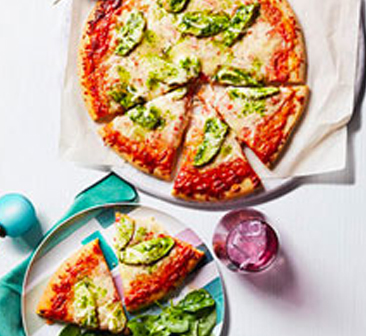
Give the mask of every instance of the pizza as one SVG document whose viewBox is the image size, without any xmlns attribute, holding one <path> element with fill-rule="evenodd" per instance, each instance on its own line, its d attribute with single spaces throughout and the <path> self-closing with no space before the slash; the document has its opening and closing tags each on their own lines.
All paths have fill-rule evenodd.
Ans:
<svg viewBox="0 0 366 336">
<path fill-rule="evenodd" d="M 257 191 L 261 184 L 259 178 L 253 170 L 241 150 L 249 146 L 265 165 L 272 168 L 289 143 L 294 130 L 305 110 L 309 92 L 306 81 L 307 56 L 302 30 L 287 0 L 101 0 L 96 4 L 85 25 L 79 49 L 78 68 L 82 92 L 89 114 L 100 127 L 100 134 L 106 146 L 110 147 L 125 160 L 144 172 L 164 180 L 173 181 L 172 192 L 175 196 L 198 201 L 225 200 Z M 213 157 L 200 166 L 192 165 L 192 150 L 200 148 L 189 139 L 196 130 L 204 128 L 202 124 L 197 126 L 198 114 L 209 111 L 228 127 Z M 223 183 L 225 172 L 230 171 L 221 155 L 228 141 L 235 150 L 235 156 L 245 168 L 237 170 L 245 175 L 232 176 L 230 183 Z M 217 171 L 208 181 L 213 188 L 205 187 L 201 177 L 214 166 Z M 235 91 L 240 92 L 239 97 L 232 99 Z M 181 152 L 182 143 L 187 144 Z M 267 95 L 262 92 L 274 92 Z"/>
<path fill-rule="evenodd" d="M 172 173 L 176 159 L 176 154 L 188 121 L 189 116 L 187 106 L 190 102 L 187 88 L 179 88 L 147 103 L 131 109 L 123 115 L 115 118 L 109 123 L 100 129 L 100 133 L 106 144 L 112 147 L 118 154 L 141 170 L 166 180 L 171 178 Z"/>
<path fill-rule="evenodd" d="M 62 264 L 50 279 L 37 307 L 37 313 L 42 317 L 50 321 L 58 321 L 75 324 L 87 329 L 105 330 L 115 333 L 119 333 L 125 328 L 126 320 L 121 300 L 116 288 L 99 244 L 98 238 L 83 247 L 64 262 Z"/>
<path fill-rule="evenodd" d="M 309 94 L 308 86 L 297 86 L 275 87 L 256 88 L 229 87 L 205 87 L 204 91 L 200 93 L 201 98 L 214 107 L 235 133 L 236 136 L 242 144 L 250 148 L 264 164 L 271 167 L 277 160 L 289 138 L 292 132 L 302 115 L 307 103 Z"/>
<path fill-rule="evenodd" d="M 178 197 L 189 200 L 210 201 L 214 201 L 236 197 L 251 193 L 262 185 L 257 175 L 251 167 L 235 137 L 234 133 L 224 121 L 220 117 L 214 108 L 198 99 L 194 103 L 193 114 L 191 124 L 183 149 L 183 160 L 173 187 L 173 194 Z"/>
<path fill-rule="evenodd" d="M 204 257 L 204 252 L 177 238 L 167 234 L 162 226 L 153 218 L 134 219 L 127 215 L 117 213 L 115 227 L 116 231 L 115 236 L 115 246 L 120 262 L 120 271 L 122 280 L 124 297 L 124 303 L 127 311 L 131 312 L 140 310 L 164 298 L 183 283 L 186 278 L 197 266 Z"/>
</svg>

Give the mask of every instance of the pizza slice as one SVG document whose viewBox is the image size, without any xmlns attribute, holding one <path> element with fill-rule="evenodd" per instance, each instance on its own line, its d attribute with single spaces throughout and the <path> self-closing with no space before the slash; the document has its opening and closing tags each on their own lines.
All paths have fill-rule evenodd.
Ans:
<svg viewBox="0 0 366 336">
<path fill-rule="evenodd" d="M 206 90 L 201 92 L 201 97 L 215 108 L 227 123 L 233 130 L 239 140 L 253 151 L 264 164 L 270 167 L 274 165 L 277 159 L 285 147 L 297 123 L 300 119 L 304 111 L 307 104 L 309 94 L 309 90 L 307 86 L 270 87 L 256 88 L 250 88 L 228 87 L 212 86 L 214 87 L 206 87 Z"/>
<path fill-rule="evenodd" d="M 225 200 L 251 193 L 261 186 L 260 180 L 250 165 L 235 138 L 234 134 L 222 120 L 213 107 L 198 99 L 194 102 L 193 115 L 184 146 L 183 159 L 180 169 L 174 183 L 173 191 L 173 195 L 187 200 L 210 201 Z"/>
<path fill-rule="evenodd" d="M 96 239 L 83 247 L 63 263 L 50 279 L 37 307 L 37 314 L 46 319 L 52 321 L 60 321 L 75 324 L 88 329 L 108 330 L 113 333 L 120 333 L 125 327 L 126 323 L 126 319 L 120 298 L 116 288 L 99 244 L 99 240 Z"/>
<path fill-rule="evenodd" d="M 164 229 L 153 217 L 134 219 L 126 215 L 116 213 L 116 226 L 115 246 L 119 255 L 121 276 L 123 285 L 124 301 L 127 311 L 131 312 L 140 310 L 164 298 L 175 289 L 181 285 L 187 277 L 196 267 L 203 258 L 205 254 L 191 245 L 167 234 Z"/>
<path fill-rule="evenodd" d="M 179 147 L 189 116 L 189 108 L 190 98 L 187 89 L 183 88 L 174 91 L 166 95 L 153 100 L 145 105 L 140 105 L 135 108 L 128 111 L 125 115 L 117 117 L 107 125 L 100 129 L 100 133 L 106 145 L 112 147 L 119 155 L 139 169 L 162 179 L 169 180 L 171 177 L 175 162 L 177 149 Z"/>
</svg>

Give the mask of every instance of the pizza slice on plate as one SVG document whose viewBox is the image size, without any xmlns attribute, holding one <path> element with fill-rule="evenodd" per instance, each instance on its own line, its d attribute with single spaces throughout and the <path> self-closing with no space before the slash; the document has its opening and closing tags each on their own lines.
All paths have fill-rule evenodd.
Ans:
<svg viewBox="0 0 366 336">
<path fill-rule="evenodd" d="M 152 304 L 155 302 L 164 298 L 172 291 L 181 285 L 186 278 L 196 267 L 205 254 L 191 245 L 167 234 L 164 229 L 159 225 L 154 218 L 134 219 L 126 215 L 117 213 L 115 226 L 116 230 L 115 241 L 115 246 L 118 252 L 120 263 L 120 270 L 122 279 L 124 296 L 124 302 L 127 310 L 131 312 L 139 310 Z"/>
<path fill-rule="evenodd" d="M 309 90 L 307 86 L 272 87 L 255 88 L 225 87 L 215 86 L 205 90 L 201 95 L 205 101 L 214 107 L 233 130 L 240 141 L 254 151 L 254 152 L 264 164 L 270 167 L 274 164 L 286 145 L 297 123 L 300 119 L 305 109 L 308 100 Z"/>
<path fill-rule="evenodd" d="M 186 88 L 181 88 L 166 95 L 153 100 L 145 105 L 140 105 L 128 111 L 125 115 L 117 117 L 111 122 L 101 129 L 100 133 L 107 145 L 111 147 L 120 155 L 139 169 L 145 172 L 150 173 L 162 179 L 169 180 L 173 170 L 176 157 L 177 148 L 179 147 L 189 116 L 189 107 L 190 99 Z"/>
<path fill-rule="evenodd" d="M 194 102 L 193 115 L 184 146 L 183 157 L 182 163 L 174 184 L 173 191 L 173 195 L 187 200 L 212 201 L 237 197 L 250 193 L 261 186 L 260 180 L 250 165 L 241 149 L 233 133 L 211 105 L 205 103 L 199 99 Z"/>
<path fill-rule="evenodd" d="M 37 313 L 48 320 L 53 321 L 60 321 L 75 324 L 88 329 L 107 330 L 114 333 L 120 333 L 125 327 L 126 323 L 126 319 L 120 298 L 105 260 L 97 239 L 84 246 L 61 265 L 51 278 L 41 298 L 37 308 Z"/>
</svg>

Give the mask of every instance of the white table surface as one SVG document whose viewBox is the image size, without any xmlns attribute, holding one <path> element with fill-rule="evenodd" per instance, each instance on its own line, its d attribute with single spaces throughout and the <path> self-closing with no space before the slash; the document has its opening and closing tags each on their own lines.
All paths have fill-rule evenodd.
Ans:
<svg viewBox="0 0 366 336">
<path fill-rule="evenodd" d="M 260 276 L 241 276 L 232 273 L 220 265 L 227 293 L 228 313 L 225 335 L 236 336 L 349 336 L 364 336 L 366 331 L 366 209 L 366 130 L 361 113 L 366 111 L 366 105 L 357 112 L 350 126 L 348 167 L 346 171 L 308 180 L 283 196 L 256 206 L 267 215 L 280 234 L 284 256 L 271 271 Z M 42 232 L 46 231 L 66 210 L 78 192 L 105 175 L 105 173 L 78 167 L 58 159 L 58 144 L 60 97 L 66 54 L 66 42 L 65 33 L 68 29 L 69 0 L 63 0 L 57 7 L 51 6 L 51 0 L 19 0 L 3 2 L 0 24 L 0 114 L 0 194 L 11 192 L 24 193 L 33 201 L 38 211 Z M 206 242 L 210 244 L 214 227 L 224 212 L 208 212 L 177 207 L 141 194 L 141 201 L 175 215 L 197 231 Z M 0 277 L 31 253 L 32 237 L 13 240 L 6 238 L 0 242 Z"/>
</svg>

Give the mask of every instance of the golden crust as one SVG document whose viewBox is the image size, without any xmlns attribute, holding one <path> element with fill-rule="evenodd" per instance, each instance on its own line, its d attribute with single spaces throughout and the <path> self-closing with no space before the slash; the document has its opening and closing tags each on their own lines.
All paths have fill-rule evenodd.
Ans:
<svg viewBox="0 0 366 336">
<path fill-rule="evenodd" d="M 177 192 L 173 187 L 172 195 L 178 198 L 188 201 L 192 201 L 205 202 L 210 201 L 212 202 L 227 201 L 242 197 L 253 193 L 256 191 L 261 189 L 262 187 L 261 183 L 254 184 L 250 177 L 245 179 L 239 184 L 235 184 L 219 198 L 216 198 L 201 194 L 197 193 L 191 196 L 187 196 L 186 194 Z"/>
<path fill-rule="evenodd" d="M 114 145 L 106 144 L 109 146 L 122 158 L 126 161 L 132 165 L 137 169 L 147 174 L 152 175 L 158 178 L 166 181 L 170 181 L 172 179 L 172 175 L 170 172 L 170 174 L 163 170 L 157 166 L 151 171 L 145 164 L 141 162 L 136 160 L 132 154 L 129 154 L 120 150 L 119 146 L 116 144 L 112 144 Z M 99 135 L 104 139 L 108 136 L 108 132 L 109 124 L 98 130 Z"/>
<path fill-rule="evenodd" d="M 287 85 L 294 84 L 305 84 L 307 75 L 307 56 L 305 40 L 302 28 L 299 20 L 296 14 L 287 0 L 270 0 L 273 5 L 279 9 L 282 13 L 284 17 L 289 22 L 293 21 L 293 25 L 295 26 L 297 40 L 296 41 L 296 46 L 295 51 L 300 57 L 302 61 L 298 70 L 299 71 L 292 71 L 290 74 L 290 79 Z"/>
<path fill-rule="evenodd" d="M 302 100 L 302 103 L 297 105 L 296 108 L 295 113 L 291 115 L 291 118 L 288 118 L 287 123 L 285 129 L 286 129 L 286 133 L 283 140 L 281 144 L 277 149 L 275 153 L 271 156 L 269 161 L 267 165 L 269 169 L 273 169 L 280 158 L 283 154 L 285 150 L 288 146 L 291 140 L 291 138 L 305 111 L 307 107 L 310 95 L 310 91 L 308 86 L 300 86 L 295 88 L 299 92 L 303 91 L 301 96 Z"/>
<path fill-rule="evenodd" d="M 88 57 L 86 52 L 87 46 L 90 42 L 88 31 L 88 24 L 85 24 L 78 50 L 77 67 L 78 71 L 78 75 L 82 91 L 83 98 L 86 105 L 87 110 L 93 120 L 97 120 L 98 118 L 93 106 L 93 98 L 85 84 L 86 78 L 86 74 L 84 70 L 84 60 Z M 101 5 L 101 1 L 98 1 L 90 13 L 86 21 L 88 23 L 93 20 L 96 16 L 97 11 Z"/>
</svg>

